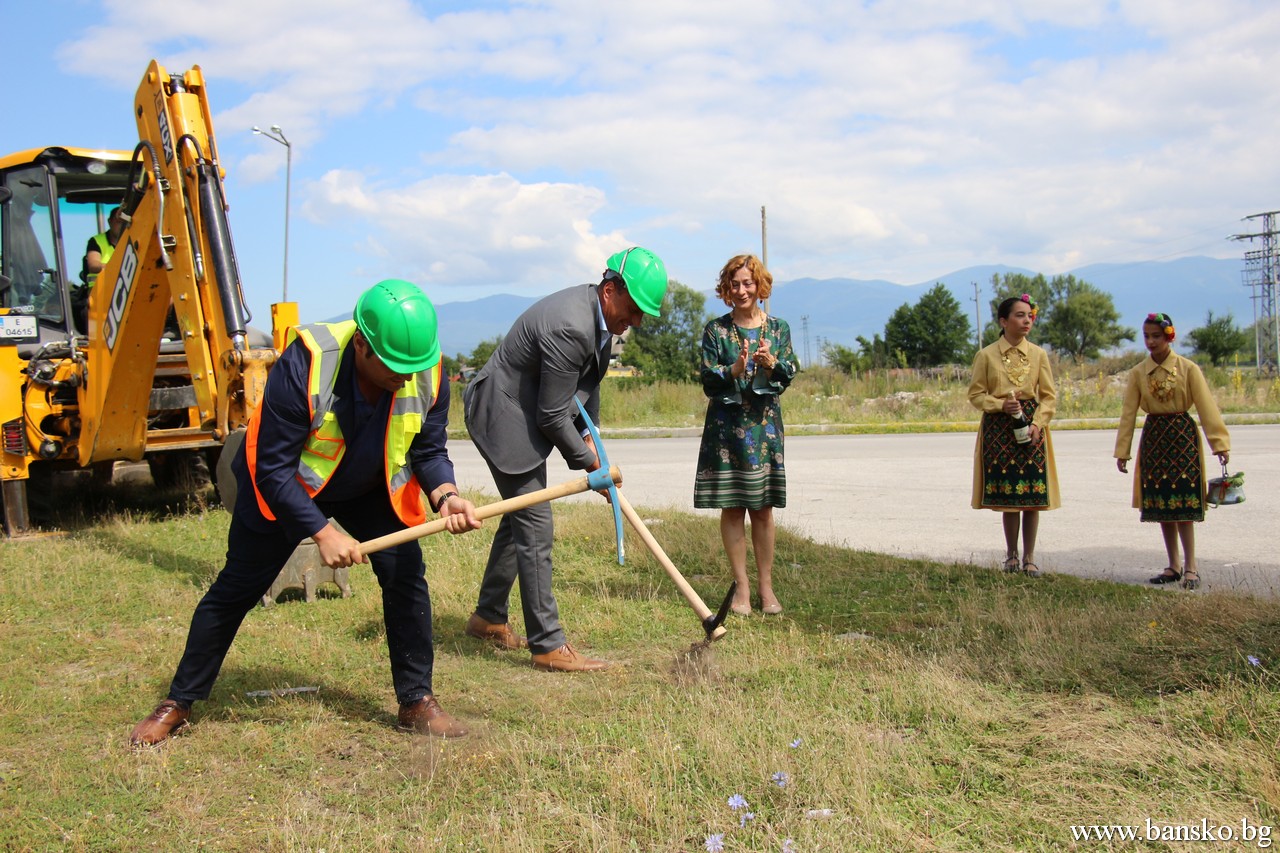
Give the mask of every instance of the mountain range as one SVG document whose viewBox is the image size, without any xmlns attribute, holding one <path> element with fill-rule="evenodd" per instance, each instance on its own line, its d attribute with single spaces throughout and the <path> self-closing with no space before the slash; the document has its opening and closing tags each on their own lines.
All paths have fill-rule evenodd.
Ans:
<svg viewBox="0 0 1280 853">
<path fill-rule="evenodd" d="M 988 265 L 965 268 L 915 284 L 904 285 L 883 280 L 840 278 L 775 281 L 769 307 L 771 313 L 790 322 L 794 347 L 804 362 L 817 361 L 822 340 L 855 348 L 858 335 L 869 339 L 882 332 L 891 314 L 903 304 L 913 304 L 938 282 L 947 287 L 968 316 L 971 335 L 975 309 L 973 283 L 977 282 L 983 323 L 990 319 L 991 277 L 1010 273 L 1037 274 L 1033 271 L 1004 265 Z M 1168 313 L 1182 331 L 1203 325 L 1208 311 L 1219 317 L 1231 313 L 1239 327 L 1253 323 L 1251 292 L 1242 282 L 1243 260 L 1189 257 L 1173 260 L 1118 264 L 1093 264 L 1069 271 L 1072 275 L 1111 294 L 1122 323 L 1137 330 L 1142 318 L 1154 310 Z M 443 350 L 450 355 L 470 353 L 481 341 L 505 334 L 516 317 L 539 297 L 498 295 L 472 301 L 437 304 Z M 722 305 L 708 289 L 706 306 L 709 315 L 722 313 Z"/>
</svg>

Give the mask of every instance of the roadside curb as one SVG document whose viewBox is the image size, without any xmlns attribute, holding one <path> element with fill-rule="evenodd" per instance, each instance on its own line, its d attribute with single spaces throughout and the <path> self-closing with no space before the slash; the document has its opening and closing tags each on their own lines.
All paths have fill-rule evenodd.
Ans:
<svg viewBox="0 0 1280 853">
<path fill-rule="evenodd" d="M 977 432 L 978 420 L 970 421 L 921 421 L 889 423 L 791 424 L 786 426 L 786 435 L 796 436 L 868 434 L 891 434 Z M 634 427 L 600 428 L 601 437 L 618 439 L 637 438 L 697 437 L 702 434 L 702 426 L 690 427 Z M 1098 430 L 1117 429 L 1120 419 L 1115 418 L 1076 418 L 1054 419 L 1052 426 L 1059 430 Z M 1224 414 L 1224 421 L 1229 425 L 1280 424 L 1280 412 L 1272 413 L 1246 413 Z M 464 430 L 450 430 L 449 439 L 469 439 L 469 434 Z M 1141 427 L 1146 418 L 1139 416 L 1136 426 Z"/>
</svg>

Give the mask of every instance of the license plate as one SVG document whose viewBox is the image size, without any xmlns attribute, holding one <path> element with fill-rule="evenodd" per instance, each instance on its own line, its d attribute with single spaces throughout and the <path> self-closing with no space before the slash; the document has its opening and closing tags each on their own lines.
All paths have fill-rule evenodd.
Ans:
<svg viewBox="0 0 1280 853">
<path fill-rule="evenodd" d="M 38 327 L 36 317 L 28 315 L 0 315 L 0 345 L 8 345 L 28 342 L 38 340 Z"/>
</svg>

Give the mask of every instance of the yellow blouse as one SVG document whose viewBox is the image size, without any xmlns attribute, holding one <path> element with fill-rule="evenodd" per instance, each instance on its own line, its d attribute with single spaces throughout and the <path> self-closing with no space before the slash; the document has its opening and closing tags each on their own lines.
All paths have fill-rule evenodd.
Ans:
<svg viewBox="0 0 1280 853">
<path fill-rule="evenodd" d="M 996 413 L 1002 411 L 1003 403 L 1014 392 L 1019 400 L 1037 400 L 1039 404 L 1032 422 L 1043 431 L 1052 419 L 1056 409 L 1056 392 L 1047 353 L 1040 347 L 1025 339 L 1015 348 L 1003 336 L 978 352 L 973 363 L 971 384 L 968 391 L 969 402 L 983 413 Z"/>
<path fill-rule="evenodd" d="M 1129 371 L 1122 412 L 1117 434 L 1114 455 L 1118 459 L 1130 460 L 1132 440 L 1139 408 L 1149 414 L 1171 414 L 1188 411 L 1194 406 L 1213 453 L 1230 452 L 1230 443 L 1228 431 L 1208 385 L 1198 365 L 1189 359 L 1171 352 L 1162 364 L 1157 364 L 1150 356 Z"/>
</svg>

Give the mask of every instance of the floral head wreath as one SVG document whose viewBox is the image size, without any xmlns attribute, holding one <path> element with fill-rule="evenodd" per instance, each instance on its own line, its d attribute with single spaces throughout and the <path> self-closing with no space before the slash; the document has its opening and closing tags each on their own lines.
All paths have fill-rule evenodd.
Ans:
<svg viewBox="0 0 1280 853">
<path fill-rule="evenodd" d="M 1028 293 L 1023 293 L 1017 298 L 1029 306 L 1032 323 L 1035 322 L 1038 312 L 1038 308 L 1037 304 Z"/>
<path fill-rule="evenodd" d="M 1163 313 L 1154 312 L 1148 314 L 1145 323 L 1159 326 L 1168 340 L 1172 342 L 1175 338 L 1175 328 L 1171 320 L 1168 315 Z"/>
</svg>

